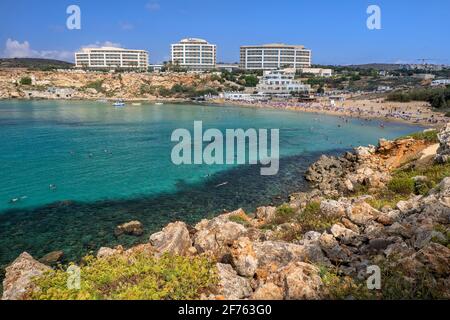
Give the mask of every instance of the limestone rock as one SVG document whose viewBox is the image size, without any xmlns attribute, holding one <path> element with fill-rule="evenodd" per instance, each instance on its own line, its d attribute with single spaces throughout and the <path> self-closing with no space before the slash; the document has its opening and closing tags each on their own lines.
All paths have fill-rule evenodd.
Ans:
<svg viewBox="0 0 450 320">
<path fill-rule="evenodd" d="M 450 249 L 442 245 L 435 243 L 431 243 L 417 253 L 417 259 L 421 262 L 428 268 L 437 274 L 443 276 L 450 276 Z"/>
<path fill-rule="evenodd" d="M 253 248 L 257 258 L 258 262 L 258 268 L 263 268 L 272 267 L 275 269 L 286 265 L 295 259 L 305 255 L 304 247 L 302 246 L 290 243 L 278 241 L 266 241 L 264 242 L 257 242 L 253 244 Z"/>
<path fill-rule="evenodd" d="M 258 262 L 255 251 L 253 249 L 253 245 L 249 238 L 240 238 L 234 242 L 231 251 L 232 263 L 235 269 L 239 275 L 246 277 L 253 277 L 255 273 L 258 266 Z"/>
<path fill-rule="evenodd" d="M 33 289 L 32 279 L 43 274 L 44 273 L 51 270 L 49 267 L 37 261 L 30 255 L 24 251 L 6 270 L 5 278 L 3 284 L 3 293 L 2 300 L 22 300 L 26 298 L 29 291 Z"/>
<path fill-rule="evenodd" d="M 346 211 L 347 216 L 349 220 L 358 225 L 365 225 L 374 220 L 381 214 L 379 211 L 371 207 L 370 205 L 363 201 L 354 204 L 348 207 Z"/>
<path fill-rule="evenodd" d="M 319 273 L 319 269 L 316 267 L 310 264 L 302 262 L 293 262 L 279 270 L 268 280 L 278 286 L 284 288 L 284 296 L 286 300 L 316 300 L 321 298 L 323 294 L 323 283 Z"/>
<path fill-rule="evenodd" d="M 231 265 L 218 263 L 217 268 L 219 280 L 219 293 L 224 296 L 225 300 L 234 300 L 247 298 L 251 295 L 253 291 L 249 280 L 245 278 L 238 275 Z"/>
<path fill-rule="evenodd" d="M 107 258 L 115 255 L 120 254 L 124 252 L 124 250 L 122 246 L 119 246 L 115 248 L 101 247 L 98 251 L 96 257 L 99 259 Z"/>
<path fill-rule="evenodd" d="M 284 294 L 283 289 L 273 283 L 266 283 L 259 287 L 258 287 L 251 297 L 251 300 L 260 300 L 264 301 L 275 300 L 283 300 L 284 298 Z"/>
<path fill-rule="evenodd" d="M 199 253 L 210 252 L 217 258 L 220 260 L 229 253 L 229 246 L 231 246 L 236 239 L 247 235 L 247 229 L 242 225 L 228 220 L 229 214 L 217 217 L 211 220 L 203 220 L 195 226 L 196 231 L 194 238 L 194 245 Z"/>
<path fill-rule="evenodd" d="M 326 200 L 321 202 L 320 206 L 320 210 L 322 214 L 328 217 L 341 217 L 345 216 L 346 209 L 345 205 L 341 202 L 340 202 L 333 200 Z"/>
<path fill-rule="evenodd" d="M 184 222 L 175 222 L 168 225 L 161 231 L 150 236 L 150 242 L 160 254 L 167 253 L 178 255 L 187 255 L 189 251 L 192 246 L 192 241 L 190 237 L 189 230 Z"/>
<path fill-rule="evenodd" d="M 334 237 L 333 235 L 325 233 L 323 233 L 320 238 L 319 240 L 320 246 L 330 260 L 337 263 L 345 262 L 349 262 L 349 257 L 347 252 L 340 246 L 338 242 Z"/>
<path fill-rule="evenodd" d="M 438 138 L 440 145 L 437 151 L 437 154 L 435 160 L 438 163 L 442 163 L 440 164 L 447 163 L 450 159 L 450 123 L 447 123 L 447 124 L 442 131 L 438 134 Z"/>
<path fill-rule="evenodd" d="M 263 222 L 264 223 L 270 223 L 276 216 L 277 208 L 275 207 L 258 207 L 256 211 L 256 218 Z"/>
</svg>

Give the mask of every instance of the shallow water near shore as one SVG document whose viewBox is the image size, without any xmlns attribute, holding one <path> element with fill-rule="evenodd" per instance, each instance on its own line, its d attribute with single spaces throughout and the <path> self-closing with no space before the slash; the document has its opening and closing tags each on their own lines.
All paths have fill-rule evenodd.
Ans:
<svg viewBox="0 0 450 320">
<path fill-rule="evenodd" d="M 344 120 L 338 117 L 284 111 L 230 107 L 187 105 L 141 105 L 117 109 L 107 104 L 89 102 L 39 101 L 0 101 L 0 266 L 9 263 L 22 252 L 26 251 L 38 258 L 51 251 L 64 250 L 67 260 L 73 260 L 102 246 L 129 245 L 145 241 L 149 235 L 171 221 L 180 220 L 192 223 L 206 217 L 211 217 L 225 210 L 232 210 L 242 207 L 250 212 L 260 205 L 278 204 L 286 200 L 289 193 L 308 189 L 302 175 L 307 167 L 322 154 L 337 154 L 358 145 L 376 144 L 379 137 L 392 138 L 421 130 L 421 127 L 389 122 L 381 130 L 380 122 L 355 119 Z M 279 128 L 281 161 L 279 175 L 262 177 L 259 166 L 196 165 L 174 166 L 170 157 L 174 144 L 169 140 L 174 129 L 183 128 L 193 131 L 193 121 L 203 121 L 204 129 L 213 128 L 221 129 Z M 113 234 L 115 225 L 136 219 L 144 224 L 145 234 L 140 238 L 128 237 L 115 238 Z M 20 199 L 13 204 L 10 199 Z"/>
</svg>

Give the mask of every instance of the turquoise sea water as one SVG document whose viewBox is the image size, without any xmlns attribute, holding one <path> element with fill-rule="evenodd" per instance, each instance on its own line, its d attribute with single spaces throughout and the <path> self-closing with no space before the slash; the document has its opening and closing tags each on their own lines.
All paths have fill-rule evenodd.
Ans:
<svg viewBox="0 0 450 320">
<path fill-rule="evenodd" d="M 193 223 L 204 217 L 240 207 L 253 210 L 256 206 L 282 202 L 289 193 L 308 188 L 301 174 L 322 153 L 335 154 L 357 145 L 376 144 L 379 137 L 392 138 L 422 129 L 402 124 L 386 122 L 384 130 L 379 127 L 380 122 L 351 119 L 347 122 L 338 117 L 282 111 L 231 107 L 187 105 L 150 105 L 134 106 L 118 109 L 106 104 L 90 102 L 0 101 L 0 265 L 8 263 L 24 250 L 38 257 L 54 250 L 64 250 L 69 260 L 105 245 L 130 244 L 145 240 L 149 234 L 171 221 L 179 219 Z M 174 129 L 181 128 L 193 130 L 193 122 L 202 120 L 204 129 L 213 128 L 221 129 L 280 128 L 281 161 L 279 174 L 271 177 L 260 177 L 258 166 L 214 166 L 200 165 L 174 166 L 170 157 L 174 144 L 169 140 Z M 144 225 L 147 233 L 140 238 L 123 237 L 115 239 L 113 233 L 115 225 L 138 218 Z M 13 204 L 10 199 L 20 199 Z M 216 187 L 225 182 L 229 184 Z"/>
</svg>

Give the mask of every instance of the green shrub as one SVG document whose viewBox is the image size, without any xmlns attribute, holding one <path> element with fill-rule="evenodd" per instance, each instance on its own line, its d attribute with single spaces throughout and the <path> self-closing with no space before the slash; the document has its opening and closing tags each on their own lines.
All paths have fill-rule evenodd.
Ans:
<svg viewBox="0 0 450 320">
<path fill-rule="evenodd" d="M 388 189 L 393 192 L 398 194 L 405 195 L 413 194 L 415 190 L 415 185 L 414 181 L 410 178 L 409 177 L 405 177 L 399 176 L 401 177 L 394 177 L 388 184 Z"/>
<path fill-rule="evenodd" d="M 188 257 L 165 255 L 159 258 L 142 253 L 136 253 L 128 257 L 119 254 L 102 260 L 90 256 L 86 257 L 81 268 L 81 290 L 67 289 L 68 273 L 62 269 L 49 272 L 40 277 L 34 279 L 36 287 L 30 294 L 29 298 L 35 300 L 185 300 L 198 299 L 201 293 L 208 293 L 218 283 L 214 263 L 206 257 Z"/>
<path fill-rule="evenodd" d="M 365 201 L 374 208 L 380 210 L 384 207 L 389 206 L 387 207 L 394 208 L 398 202 L 407 200 L 409 197 L 409 195 L 406 195 L 398 194 L 387 189 L 383 189 L 379 191 L 377 192 L 379 193 L 374 194 L 372 199 L 369 199 Z"/>
<path fill-rule="evenodd" d="M 333 300 L 340 300 L 351 299 L 365 300 L 372 299 L 376 298 L 374 292 L 369 290 L 365 282 L 361 280 L 355 280 L 350 277 L 339 274 L 338 268 L 334 267 L 329 268 L 324 266 L 319 266 L 320 273 L 319 274 L 325 287 L 327 294 L 327 298 Z"/>
<path fill-rule="evenodd" d="M 287 204 L 284 204 L 277 208 L 277 209 L 275 217 L 273 220 L 272 224 L 277 225 L 278 225 L 289 222 L 290 221 L 294 218 L 296 213 L 294 209 L 292 208 Z"/>
<path fill-rule="evenodd" d="M 382 275 L 382 285 L 381 292 L 383 300 L 413 300 L 417 299 L 422 300 L 428 300 L 441 299 L 445 298 L 444 292 L 447 289 L 439 287 L 430 271 L 425 268 L 414 270 L 414 274 L 407 274 L 401 264 L 399 264 L 396 257 L 392 257 L 388 260 L 385 260 L 380 263 L 380 267 Z"/>
<path fill-rule="evenodd" d="M 234 216 L 230 216 L 228 220 L 232 222 L 233 222 L 246 226 L 246 227 L 250 225 L 249 221 L 242 216 L 240 215 L 232 215 Z"/>
<path fill-rule="evenodd" d="M 329 228 L 334 224 L 338 222 L 339 219 L 323 215 L 320 209 L 320 202 L 311 202 L 306 205 L 305 209 L 301 212 L 297 219 L 300 224 L 302 228 L 302 233 L 305 233 L 309 231 L 316 231 L 321 232 Z"/>
<path fill-rule="evenodd" d="M 444 88 L 434 88 L 416 89 L 412 89 L 408 91 L 398 91 L 390 93 L 387 98 L 387 101 L 403 102 L 418 101 L 425 101 L 430 103 L 433 108 L 437 108 L 444 109 L 449 107 L 450 93 L 450 87 Z"/>
<path fill-rule="evenodd" d="M 32 85 L 32 79 L 29 77 L 22 77 L 20 80 L 20 84 L 23 85 Z"/>
<path fill-rule="evenodd" d="M 104 81 L 102 80 L 96 80 L 98 81 L 89 82 L 85 87 L 85 88 L 89 88 L 94 89 L 98 92 L 104 92 L 104 90 L 102 86 Z"/>
<path fill-rule="evenodd" d="M 397 139 L 398 140 L 404 139 L 407 138 L 412 138 L 416 140 L 424 140 L 431 143 L 437 143 L 439 142 L 438 138 L 438 134 L 437 130 L 429 130 L 425 132 L 419 132 L 410 134 Z"/>
</svg>

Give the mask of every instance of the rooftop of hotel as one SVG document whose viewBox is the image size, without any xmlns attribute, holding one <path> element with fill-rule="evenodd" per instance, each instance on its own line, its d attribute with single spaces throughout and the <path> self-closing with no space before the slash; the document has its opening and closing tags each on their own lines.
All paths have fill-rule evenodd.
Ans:
<svg viewBox="0 0 450 320">
<path fill-rule="evenodd" d="M 85 52 L 93 51 L 93 50 L 112 51 L 146 51 L 144 50 L 129 49 L 118 47 L 103 46 L 101 47 L 86 47 L 81 49 L 80 51 Z"/>
<path fill-rule="evenodd" d="M 302 45 L 290 45 L 282 43 L 270 43 L 272 44 L 254 45 L 246 45 L 241 47 L 248 48 L 246 47 L 253 48 L 258 48 L 262 47 L 267 48 L 272 48 L 289 47 L 293 47 L 301 49 L 302 49 L 306 48 Z"/>
<path fill-rule="evenodd" d="M 195 38 L 185 38 L 180 41 L 180 43 L 189 43 L 204 44 L 208 44 L 208 41 L 204 40 L 205 39 Z"/>
</svg>

